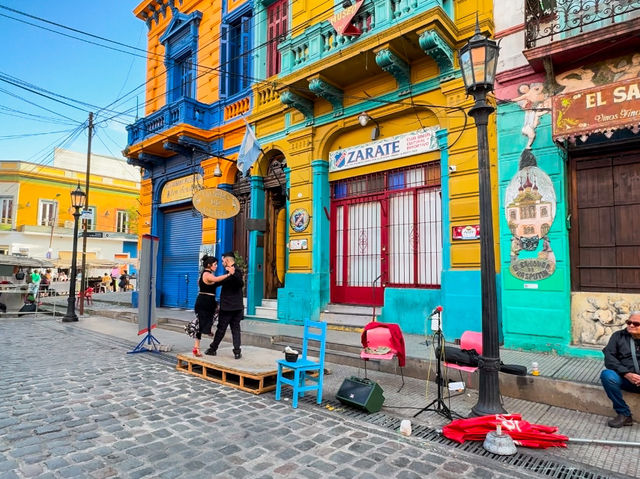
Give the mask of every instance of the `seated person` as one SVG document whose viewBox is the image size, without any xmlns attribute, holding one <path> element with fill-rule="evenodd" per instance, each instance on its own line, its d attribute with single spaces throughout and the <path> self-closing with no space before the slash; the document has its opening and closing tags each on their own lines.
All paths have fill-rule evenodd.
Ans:
<svg viewBox="0 0 640 479">
<path fill-rule="evenodd" d="M 626 322 L 627 327 L 612 334 L 608 344 L 603 350 L 605 357 L 605 369 L 601 374 L 601 381 L 607 395 L 612 402 L 613 407 L 617 414 L 616 418 L 608 420 L 608 427 L 619 428 L 623 426 L 632 426 L 633 422 L 631 412 L 622 395 L 622 390 L 631 392 L 640 393 L 640 367 L 638 363 L 640 359 L 640 311 L 633 311 Z"/>
</svg>

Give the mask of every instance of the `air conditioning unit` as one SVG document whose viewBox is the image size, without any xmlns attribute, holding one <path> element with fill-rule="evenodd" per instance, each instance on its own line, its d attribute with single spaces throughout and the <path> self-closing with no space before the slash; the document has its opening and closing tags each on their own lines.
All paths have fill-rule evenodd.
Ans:
<svg viewBox="0 0 640 479">
<path fill-rule="evenodd" d="M 65 222 L 64 220 L 64 228 L 73 228 L 74 226 L 74 222 L 70 220 L 66 220 Z"/>
</svg>

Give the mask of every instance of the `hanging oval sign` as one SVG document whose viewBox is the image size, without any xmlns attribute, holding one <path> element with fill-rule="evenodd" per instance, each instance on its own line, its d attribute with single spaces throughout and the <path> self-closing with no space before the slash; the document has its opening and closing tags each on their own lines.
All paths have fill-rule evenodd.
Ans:
<svg viewBox="0 0 640 479">
<path fill-rule="evenodd" d="M 203 216 L 211 218 L 220 219 L 230 218 L 238 214 L 240 210 L 240 204 L 238 199 L 232 194 L 216 188 L 205 188 L 195 192 L 192 200 L 194 208 L 198 210 Z"/>
</svg>

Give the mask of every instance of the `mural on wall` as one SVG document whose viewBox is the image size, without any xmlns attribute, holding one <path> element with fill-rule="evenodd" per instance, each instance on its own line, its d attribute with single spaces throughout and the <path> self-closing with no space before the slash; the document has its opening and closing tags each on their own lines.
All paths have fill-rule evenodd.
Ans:
<svg viewBox="0 0 640 479">
<path fill-rule="evenodd" d="M 556 271 L 556 261 L 548 235 L 556 213 L 556 194 L 550 177 L 541 169 L 537 165 L 537 160 L 528 148 L 521 153 L 519 169 L 505 190 L 505 213 L 509 229 L 512 234 L 509 269 L 512 275 L 524 281 L 539 281 L 549 277 Z"/>
<path fill-rule="evenodd" d="M 520 132 L 529 139 L 525 149 L 531 149 L 536 136 L 536 130 L 539 125 L 541 117 L 551 111 L 551 97 L 541 82 L 535 82 L 533 83 L 523 83 L 518 86 L 518 90 L 519 96 L 512 99 L 525 111 L 524 124 Z"/>
<path fill-rule="evenodd" d="M 630 312 L 640 310 L 640 295 L 634 294 L 596 293 L 572 293 L 572 313 L 573 323 L 572 340 L 574 344 L 586 346 L 603 346 L 607 344 L 611 335 L 616 331 L 625 328 L 625 321 L 630 317 Z"/>
</svg>

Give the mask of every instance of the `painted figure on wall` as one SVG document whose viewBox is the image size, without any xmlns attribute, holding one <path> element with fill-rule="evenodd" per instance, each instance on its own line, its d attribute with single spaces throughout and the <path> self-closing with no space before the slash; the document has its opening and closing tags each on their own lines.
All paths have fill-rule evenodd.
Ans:
<svg viewBox="0 0 640 479">
<path fill-rule="evenodd" d="M 555 190 L 549 176 L 537 166 L 537 160 L 528 148 L 521 153 L 519 169 L 512 179 L 505 192 L 505 212 L 508 225 L 512 235 L 510 258 L 510 272 L 516 277 L 525 281 L 539 281 L 552 275 L 556 268 L 556 261 L 548 235 L 556 213 L 556 199 Z"/>
<path fill-rule="evenodd" d="M 543 83 L 539 82 L 522 84 L 518 86 L 518 90 L 519 96 L 513 99 L 525 112 L 524 124 L 521 131 L 523 135 L 529 138 L 525 149 L 531 149 L 536 136 L 536 130 L 540 122 L 540 117 L 551 111 L 550 96 L 545 90 Z"/>
</svg>

